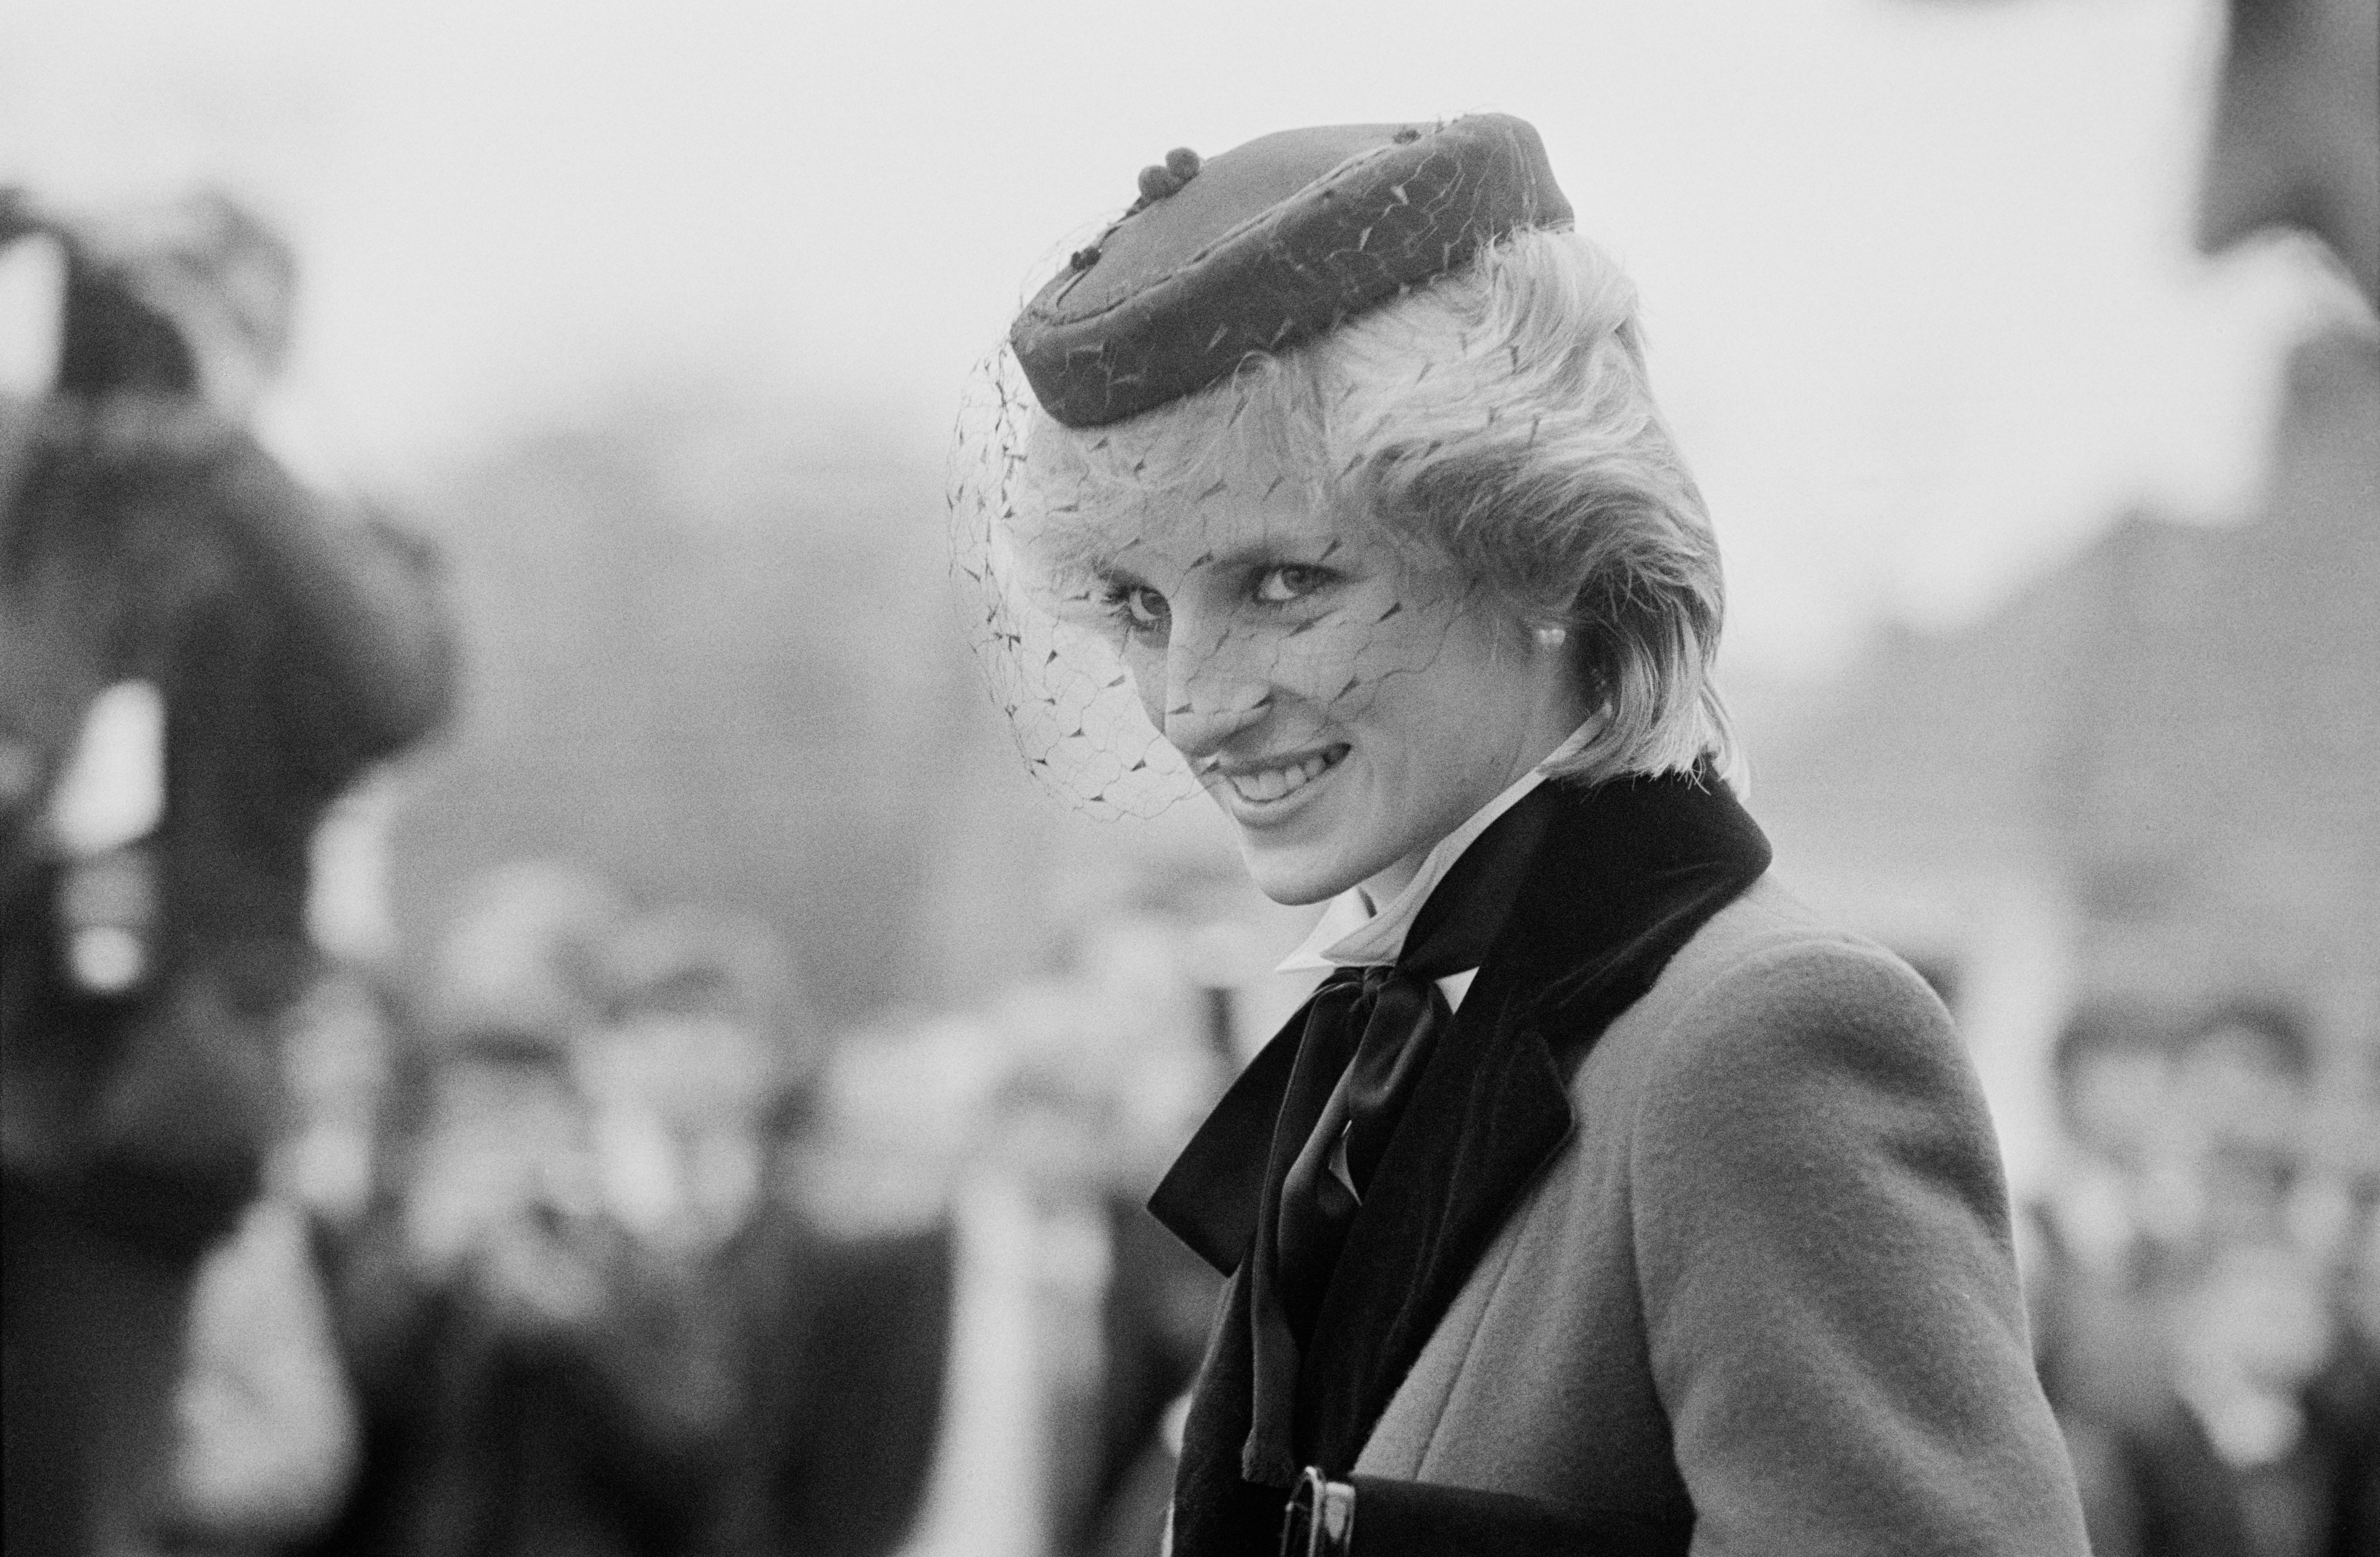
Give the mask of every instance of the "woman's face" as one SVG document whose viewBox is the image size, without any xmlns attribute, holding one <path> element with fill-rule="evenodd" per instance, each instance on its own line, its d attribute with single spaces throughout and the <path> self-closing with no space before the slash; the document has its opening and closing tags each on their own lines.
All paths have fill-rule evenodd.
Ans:
<svg viewBox="0 0 2380 1557">
<path fill-rule="evenodd" d="M 1536 646 L 1447 566 L 1417 560 L 1366 517 L 1312 499 L 1310 485 L 1270 456 L 1250 449 L 1222 480 L 1166 487 L 1110 513 L 1070 544 L 1090 559 L 1090 597 L 1119 636 L 1126 666 L 1149 719 L 1186 760 L 1208 794 L 1236 825 L 1244 856 L 1260 890 L 1282 904 L 1310 903 L 1368 882 L 1377 902 L 1409 881 L 1429 847 L 1540 760 L 1586 717 L 1587 704 L 1567 651 Z M 1162 423 L 1135 436 L 1168 437 Z"/>
</svg>

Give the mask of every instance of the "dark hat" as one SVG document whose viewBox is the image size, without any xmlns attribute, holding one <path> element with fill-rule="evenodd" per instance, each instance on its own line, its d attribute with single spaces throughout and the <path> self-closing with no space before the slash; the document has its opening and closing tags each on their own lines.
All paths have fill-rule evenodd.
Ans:
<svg viewBox="0 0 2380 1557">
<path fill-rule="evenodd" d="M 1443 123 L 1315 127 L 1266 135 L 1204 162 L 1183 151 L 1142 173 L 1140 201 L 1032 299 L 1012 327 L 1010 342 L 1043 408 L 1067 426 L 1104 426 L 1161 405 L 1226 376 L 1250 353 L 1278 350 L 1467 262 L 1482 246 L 1519 229 L 1567 226 L 1572 212 L 1556 184 L 1536 130 L 1520 118 L 1486 113 Z"/>
</svg>

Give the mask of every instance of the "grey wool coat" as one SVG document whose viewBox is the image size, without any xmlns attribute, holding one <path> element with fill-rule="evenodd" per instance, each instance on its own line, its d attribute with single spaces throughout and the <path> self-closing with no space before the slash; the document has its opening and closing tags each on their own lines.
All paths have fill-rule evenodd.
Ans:
<svg viewBox="0 0 2380 1557">
<path fill-rule="evenodd" d="M 1300 1357 L 1293 1417 L 1297 1462 L 1356 1483 L 1355 1553 L 1691 1552 L 1696 1557 L 2077 1557 L 2088 1551 L 2070 1464 L 2031 1363 L 1996 1138 L 1949 1016 L 1917 975 L 1882 948 L 1826 926 L 1766 873 L 1767 844 L 1715 776 L 1542 788 L 1475 843 L 1440 892 L 1500 925 L 1449 1034 L 1436 1045 L 1368 1184 Z M 1248 1254 L 1264 1193 L 1264 1146 L 1302 1030 L 1295 1020 L 1236 1082 L 1152 1201 L 1152 1210 L 1232 1280 L 1193 1401 L 1174 1506 L 1175 1550 L 1190 1557 L 1268 1550 L 1283 1496 L 1250 1438 Z"/>
<path fill-rule="evenodd" d="M 1577 1126 L 1463 1286 L 1363 1447 L 1355 1472 L 1650 1514 L 1689 1502 L 1695 1557 L 1952 1553 L 2054 1557 L 2088 1551 L 2066 1452 L 2033 1373 L 1995 1139 L 1970 1067 L 1938 1001 L 1904 964 L 1876 946 L 1828 928 L 1767 877 L 1706 924 L 1586 1055 L 1568 1087 Z"/>
</svg>

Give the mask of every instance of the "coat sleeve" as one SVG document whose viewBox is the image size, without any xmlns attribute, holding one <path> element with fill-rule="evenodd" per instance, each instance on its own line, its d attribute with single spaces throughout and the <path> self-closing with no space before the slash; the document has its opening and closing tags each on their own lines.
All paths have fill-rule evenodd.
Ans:
<svg viewBox="0 0 2380 1557">
<path fill-rule="evenodd" d="M 2046 1557 L 2087 1551 L 2070 1463 L 2033 1371 L 2014 1266 L 2004 1185 L 1988 1115 L 1945 1011 L 1910 970 L 1885 953 L 1858 943 L 1823 942 L 1767 951 L 1733 968 L 1689 1002 L 1667 1036 L 1642 1101 L 1630 1158 L 1634 1238 L 1654 1377 L 1695 1514 L 1695 1557 L 1759 1553 L 1998 1554 Z"/>
</svg>

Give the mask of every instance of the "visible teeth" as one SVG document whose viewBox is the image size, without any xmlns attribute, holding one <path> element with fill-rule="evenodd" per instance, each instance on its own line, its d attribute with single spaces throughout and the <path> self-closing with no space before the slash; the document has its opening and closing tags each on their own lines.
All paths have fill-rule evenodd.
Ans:
<svg viewBox="0 0 2380 1557">
<path fill-rule="evenodd" d="M 1316 754 L 1297 763 L 1230 776 L 1236 792 L 1245 799 L 1259 802 L 1277 800 L 1303 786 L 1331 764 L 1328 754 Z"/>
</svg>

